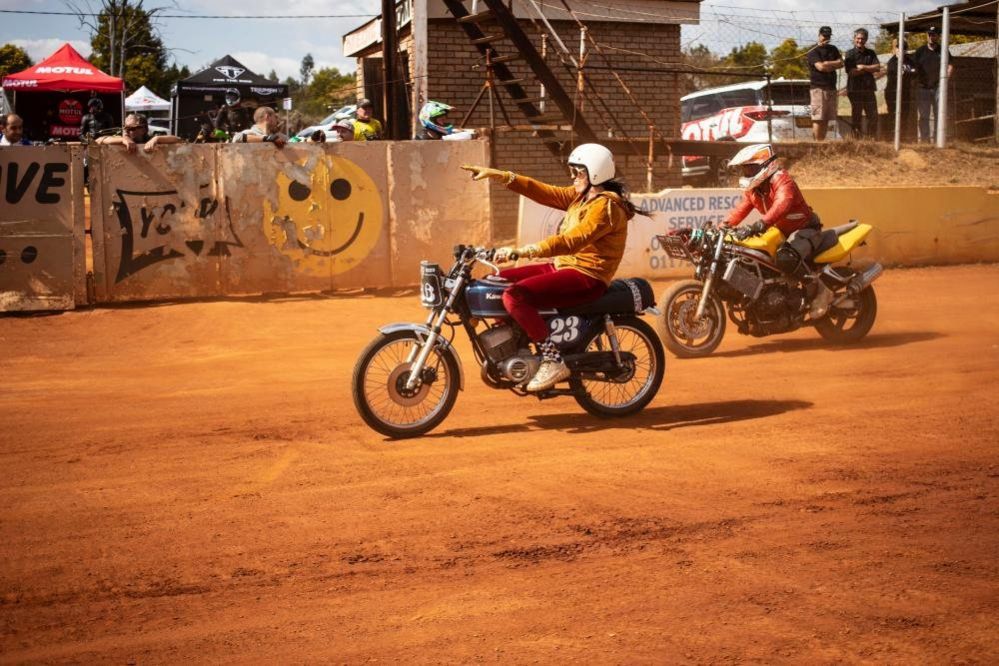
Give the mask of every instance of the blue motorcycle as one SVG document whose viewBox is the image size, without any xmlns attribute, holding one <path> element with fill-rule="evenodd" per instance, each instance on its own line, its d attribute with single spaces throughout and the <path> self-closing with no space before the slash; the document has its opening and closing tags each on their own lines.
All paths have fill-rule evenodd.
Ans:
<svg viewBox="0 0 999 666">
<path fill-rule="evenodd" d="M 637 278 L 613 281 L 603 297 L 587 304 L 541 312 L 572 374 L 567 381 L 544 392 L 528 393 L 525 388 L 543 359 L 532 349 L 526 334 L 503 307 L 502 293 L 510 284 L 491 261 L 495 250 L 459 245 L 454 249 L 454 264 L 446 274 L 437 263 L 421 262 L 420 299 L 429 312 L 426 323 L 396 323 L 380 327 L 378 336 L 362 352 L 353 371 L 352 394 L 358 413 L 371 428 L 391 438 L 407 438 L 425 434 L 441 423 L 449 414 L 465 381 L 461 361 L 452 343 L 459 326 L 468 336 L 484 383 L 494 389 L 507 389 L 521 397 L 533 395 L 542 400 L 562 396 L 572 396 L 587 412 L 600 417 L 624 417 L 639 412 L 656 396 L 665 372 L 665 356 L 659 336 L 639 315 L 648 313 L 656 315 L 654 292 L 647 281 Z M 472 277 L 473 268 L 480 263 L 493 271 L 479 280 Z"/>
</svg>

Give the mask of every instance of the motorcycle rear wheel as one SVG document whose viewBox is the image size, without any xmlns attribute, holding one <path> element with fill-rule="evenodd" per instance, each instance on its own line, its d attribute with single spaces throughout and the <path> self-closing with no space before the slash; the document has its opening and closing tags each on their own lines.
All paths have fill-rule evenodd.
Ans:
<svg viewBox="0 0 999 666">
<path fill-rule="evenodd" d="M 663 380 L 665 369 L 665 355 L 660 341 L 656 333 L 650 325 L 638 318 L 627 318 L 613 322 L 621 352 L 628 352 L 634 355 L 635 361 L 620 377 L 606 380 L 584 379 L 574 375 L 569 380 L 576 402 L 589 413 L 601 417 L 624 417 L 641 411 L 657 394 Z M 610 340 L 604 327 L 598 325 L 581 346 L 587 351 L 611 351 Z"/>
<path fill-rule="evenodd" d="M 835 344 L 849 344 L 858 342 L 868 334 L 875 322 L 877 311 L 877 299 L 872 286 L 868 286 L 855 297 L 846 299 L 842 304 L 830 307 L 829 311 L 825 316 L 814 323 L 815 328 L 823 338 Z M 857 272 L 849 267 L 834 267 L 834 271 L 844 278 L 852 278 Z"/>
<path fill-rule="evenodd" d="M 703 288 L 703 282 L 690 279 L 676 282 L 663 294 L 659 307 L 663 314 L 658 323 L 664 344 L 677 358 L 694 358 L 707 356 L 717 348 L 724 336 L 727 321 L 723 304 L 714 294 L 710 294 L 704 317 L 698 322 L 694 318 Z"/>
<path fill-rule="evenodd" d="M 415 331 L 404 330 L 378 336 L 362 352 L 355 366 L 352 379 L 352 393 L 355 406 L 365 423 L 376 431 L 391 438 L 398 439 L 420 436 L 432 430 L 447 417 L 454 405 L 459 390 L 460 374 L 459 360 L 451 353 L 436 346 L 427 359 L 424 370 L 424 382 L 412 391 L 406 390 L 405 383 L 416 352 L 421 342 Z"/>
</svg>

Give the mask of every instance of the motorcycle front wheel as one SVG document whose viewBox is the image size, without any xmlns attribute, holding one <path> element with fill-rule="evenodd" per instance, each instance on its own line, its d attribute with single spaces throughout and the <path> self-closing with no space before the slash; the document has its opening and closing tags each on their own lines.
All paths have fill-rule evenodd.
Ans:
<svg viewBox="0 0 999 666">
<path fill-rule="evenodd" d="M 855 297 L 850 297 L 838 304 L 831 307 L 826 315 L 815 322 L 815 328 L 823 338 L 835 344 L 848 344 L 857 342 L 866 336 L 873 326 L 877 312 L 877 300 L 872 286 L 868 286 Z M 835 267 L 832 269 L 844 278 L 852 278 L 857 272 L 847 267 Z"/>
<path fill-rule="evenodd" d="M 665 368 L 665 354 L 656 332 L 645 322 L 637 318 L 628 318 L 613 322 L 620 351 L 631 353 L 635 357 L 620 374 L 602 379 L 585 379 L 574 375 L 569 380 L 577 403 L 591 414 L 603 417 L 624 417 L 641 411 L 656 395 L 663 380 Z M 583 346 L 587 352 L 613 351 L 605 327 L 596 327 Z"/>
<path fill-rule="evenodd" d="M 714 294 L 710 294 L 704 315 L 700 320 L 696 320 L 696 311 L 701 299 L 703 284 L 696 280 L 683 280 L 675 283 L 663 294 L 659 307 L 663 314 L 660 324 L 663 341 L 667 348 L 679 358 L 695 358 L 709 355 L 718 347 L 724 335 L 726 326 L 726 318 L 723 304 Z"/>
<path fill-rule="evenodd" d="M 419 385 L 411 390 L 406 388 L 406 382 L 422 342 L 415 331 L 405 330 L 380 335 L 365 348 L 355 365 L 352 381 L 352 392 L 355 406 L 365 423 L 377 432 L 396 439 L 413 437 L 425 434 L 441 423 L 453 408 L 459 389 L 460 373 L 459 360 L 450 352 L 436 346 L 427 359 Z"/>
</svg>

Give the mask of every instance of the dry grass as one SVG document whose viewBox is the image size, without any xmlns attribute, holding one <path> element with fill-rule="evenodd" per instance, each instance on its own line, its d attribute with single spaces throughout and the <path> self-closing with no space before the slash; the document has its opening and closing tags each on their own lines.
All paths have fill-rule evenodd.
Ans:
<svg viewBox="0 0 999 666">
<path fill-rule="evenodd" d="M 955 185 L 979 186 L 999 191 L 999 148 L 993 144 L 984 145 L 959 142 L 944 150 L 922 145 L 905 145 L 897 155 L 891 144 L 865 141 L 843 141 L 793 149 L 786 160 L 789 170 L 801 186 L 906 186 L 919 185 L 932 186 Z"/>
</svg>

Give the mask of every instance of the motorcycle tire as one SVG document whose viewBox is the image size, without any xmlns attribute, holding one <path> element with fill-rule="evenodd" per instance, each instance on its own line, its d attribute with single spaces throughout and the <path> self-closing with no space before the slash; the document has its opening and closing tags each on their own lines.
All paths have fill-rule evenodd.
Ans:
<svg viewBox="0 0 999 666">
<path fill-rule="evenodd" d="M 644 321 L 636 317 L 615 320 L 614 325 L 621 351 L 633 353 L 636 359 L 635 366 L 621 379 L 604 381 L 593 379 L 584 379 L 575 375 L 569 378 L 576 402 L 590 414 L 601 417 L 624 417 L 642 411 L 657 394 L 665 374 L 665 355 L 660 341 L 654 329 Z M 580 348 L 592 351 L 610 351 L 611 346 L 604 327 L 598 326 L 580 343 Z"/>
<path fill-rule="evenodd" d="M 666 348 L 678 358 L 694 358 L 707 356 L 717 348 L 724 336 L 727 321 L 724 306 L 714 293 L 709 296 L 710 300 L 701 324 L 694 322 L 693 317 L 703 289 L 703 282 L 690 279 L 676 282 L 664 293 L 658 306 L 663 316 L 657 321 L 661 336 Z"/>
<path fill-rule="evenodd" d="M 877 299 L 872 286 L 868 286 L 858 294 L 856 298 L 849 299 L 842 305 L 831 307 L 828 313 L 814 323 L 815 328 L 824 339 L 834 344 L 842 345 L 856 343 L 865 337 L 873 326 L 877 313 Z M 833 267 L 834 271 L 844 278 L 851 278 L 856 274 L 855 270 L 845 267 Z"/>
<path fill-rule="evenodd" d="M 403 330 L 377 336 L 362 352 L 354 368 L 352 380 L 352 394 L 356 409 L 367 425 L 376 431 L 393 439 L 416 437 L 431 431 L 447 417 L 455 403 L 460 386 L 460 362 L 451 351 L 436 346 L 429 356 L 424 370 L 429 380 L 414 391 L 407 392 L 404 385 L 411 365 L 408 359 L 421 342 L 415 331 Z"/>
</svg>

